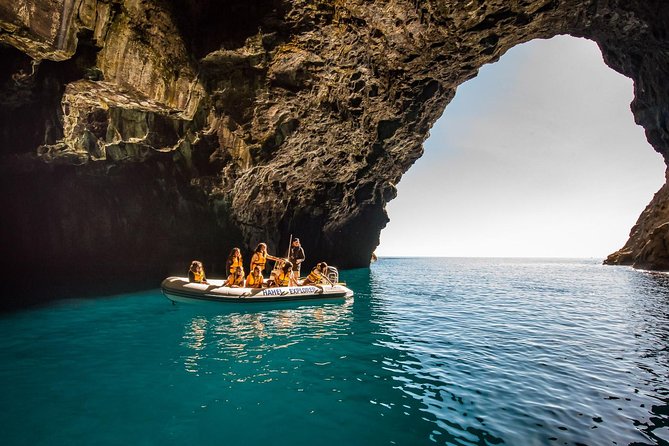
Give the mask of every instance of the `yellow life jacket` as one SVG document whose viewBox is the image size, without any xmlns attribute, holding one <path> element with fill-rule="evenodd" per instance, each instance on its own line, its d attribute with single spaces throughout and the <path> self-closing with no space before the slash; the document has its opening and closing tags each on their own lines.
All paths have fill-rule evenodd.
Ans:
<svg viewBox="0 0 669 446">
<path fill-rule="evenodd" d="M 262 285 L 263 281 L 263 276 L 259 274 L 257 281 L 256 280 L 253 276 L 252 272 L 251 274 L 249 274 L 246 280 L 246 287 L 249 288 L 258 288 Z"/>
<path fill-rule="evenodd" d="M 276 282 L 278 286 L 285 287 L 290 285 L 290 280 L 292 277 L 292 272 L 287 274 L 282 271 L 276 278 Z"/>
<path fill-rule="evenodd" d="M 307 279 L 310 283 L 317 284 L 321 283 L 322 281 L 322 276 L 320 272 L 316 269 L 313 269 L 307 277 Z"/>
<path fill-rule="evenodd" d="M 252 272 L 254 268 L 257 264 L 260 268 L 262 272 L 265 268 L 266 260 L 266 254 L 260 253 L 258 252 L 254 254 L 254 255 L 255 260 L 252 260 L 250 267 L 250 269 Z"/>
<path fill-rule="evenodd" d="M 228 278 L 228 286 L 235 285 L 239 286 L 243 286 L 244 285 L 244 281 L 243 276 L 238 276 L 231 274 Z"/>
<path fill-rule="evenodd" d="M 241 256 L 237 257 L 234 257 L 232 260 L 230 267 L 230 273 L 233 274 L 236 270 L 237 267 L 242 267 L 242 260 Z"/>
<path fill-rule="evenodd" d="M 192 271 L 194 276 L 194 281 L 199 283 L 203 281 L 205 276 L 203 272 Z"/>
</svg>

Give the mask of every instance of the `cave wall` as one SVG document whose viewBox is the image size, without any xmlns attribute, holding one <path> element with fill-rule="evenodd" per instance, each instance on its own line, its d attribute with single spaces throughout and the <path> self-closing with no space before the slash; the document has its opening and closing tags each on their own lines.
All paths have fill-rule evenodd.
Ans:
<svg viewBox="0 0 669 446">
<path fill-rule="evenodd" d="M 0 54 L 5 62 L 0 70 L 0 159 L 5 226 L 1 237 L 11 263 L 26 271 L 38 267 L 53 279 L 84 259 L 83 276 L 97 274 L 96 259 L 105 259 L 107 276 L 123 277 L 128 266 L 152 280 L 194 257 L 201 258 L 215 271 L 231 246 L 238 245 L 247 253 L 259 240 L 269 242 L 271 252 L 282 252 L 291 234 L 301 237 L 311 263 L 323 259 L 343 267 L 366 266 L 388 219 L 384 205 L 396 195 L 395 183 L 422 153 L 422 145 L 460 83 L 475 76 L 482 65 L 496 61 L 507 49 L 529 40 L 567 34 L 596 40 L 608 65 L 634 80 L 635 98 L 631 108 L 653 147 L 667 159 L 667 46 L 668 7 L 661 1 L 481 0 L 471 2 L 399 0 L 376 2 L 361 0 L 263 0 L 258 2 L 198 0 L 0 0 Z M 659 192 L 632 232 L 630 243 L 608 261 L 664 269 L 668 267 L 662 224 L 667 221 L 666 193 Z M 640 254 L 648 241 L 652 241 L 654 255 Z"/>
</svg>

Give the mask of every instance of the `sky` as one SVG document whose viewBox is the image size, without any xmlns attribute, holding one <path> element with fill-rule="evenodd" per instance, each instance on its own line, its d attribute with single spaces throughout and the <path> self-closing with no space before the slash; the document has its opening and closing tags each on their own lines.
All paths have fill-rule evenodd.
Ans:
<svg viewBox="0 0 669 446">
<path fill-rule="evenodd" d="M 512 48 L 496 63 L 483 66 L 476 77 L 458 87 L 455 97 L 431 130 L 424 154 L 408 171 L 397 186 L 399 195 L 386 206 L 390 221 L 383 231 L 376 254 L 380 256 L 506 257 L 546 257 L 603 258 L 622 247 L 639 215 L 664 182 L 664 162 L 646 140 L 642 127 L 635 124 L 629 107 L 633 97 L 633 81 L 605 66 L 598 46 L 592 41 L 559 35 L 551 40 L 536 40 Z"/>
</svg>

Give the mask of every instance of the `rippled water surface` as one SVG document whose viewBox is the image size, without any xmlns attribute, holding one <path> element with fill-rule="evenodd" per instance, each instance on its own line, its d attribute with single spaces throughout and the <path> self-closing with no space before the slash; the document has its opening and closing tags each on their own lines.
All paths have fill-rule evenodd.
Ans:
<svg viewBox="0 0 669 446">
<path fill-rule="evenodd" d="M 87 300 L 74 300 L 0 317 L 0 416 L 2 445 L 155 445 L 430 445 L 669 444 L 669 276 L 599 265 L 599 261 L 467 259 L 382 259 L 369 269 L 346 271 L 341 274 L 357 295 L 346 302 L 300 306 L 228 307 L 215 304 L 173 305 L 156 291 Z"/>
</svg>

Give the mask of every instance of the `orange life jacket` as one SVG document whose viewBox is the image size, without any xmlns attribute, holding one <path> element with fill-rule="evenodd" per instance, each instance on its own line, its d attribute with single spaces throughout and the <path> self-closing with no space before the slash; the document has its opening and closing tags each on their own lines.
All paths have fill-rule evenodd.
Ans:
<svg viewBox="0 0 669 446">
<path fill-rule="evenodd" d="M 307 280 L 311 283 L 315 284 L 319 284 L 323 281 L 321 273 L 316 269 L 313 269 L 307 277 Z"/>
<path fill-rule="evenodd" d="M 259 288 L 263 283 L 263 276 L 261 275 L 258 276 L 257 280 L 254 278 L 252 273 L 250 274 L 249 274 L 246 280 L 246 287 L 249 288 Z"/>
<path fill-rule="evenodd" d="M 244 285 L 244 281 L 243 276 L 239 276 L 233 275 L 231 274 L 228 278 L 227 283 L 228 281 L 228 286 L 235 285 L 239 286 L 243 286 Z"/>
<path fill-rule="evenodd" d="M 282 271 L 276 278 L 276 282 L 278 286 L 285 287 L 290 285 L 290 280 L 292 277 L 292 272 L 287 274 Z"/>
<path fill-rule="evenodd" d="M 267 259 L 266 254 L 264 254 L 260 252 L 256 252 L 253 257 L 251 263 L 250 268 L 251 272 L 257 264 L 260 268 L 262 272 L 265 268 L 266 261 Z"/>
<path fill-rule="evenodd" d="M 241 256 L 237 257 L 234 257 L 231 262 L 230 267 L 230 273 L 232 274 L 235 272 L 237 267 L 242 267 L 242 260 Z"/>
<path fill-rule="evenodd" d="M 203 270 L 202 272 L 192 271 L 194 276 L 194 281 L 200 283 L 204 281 L 205 276 Z"/>
</svg>

